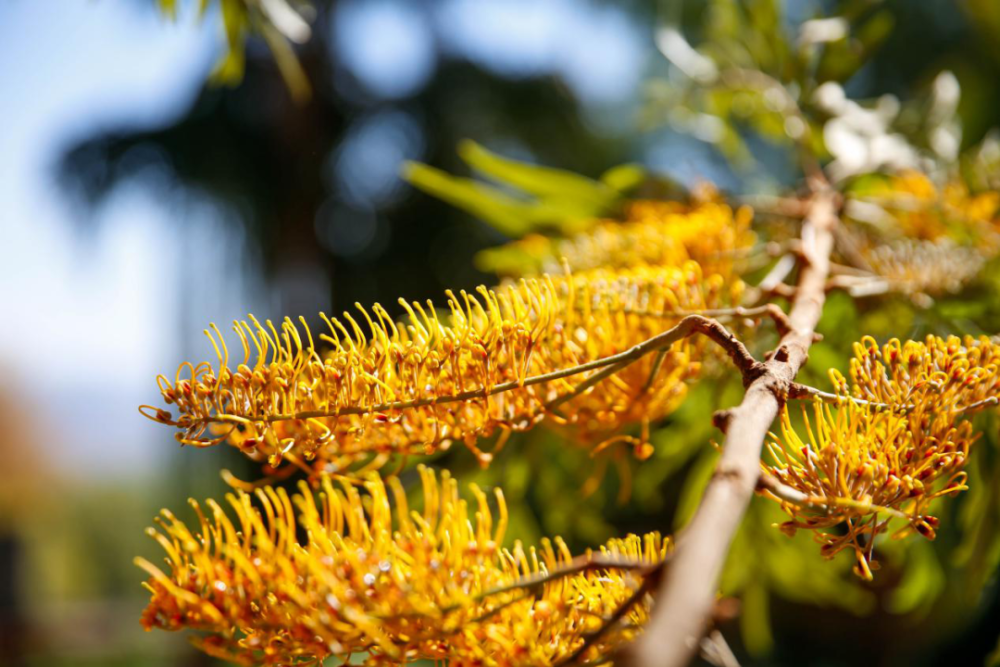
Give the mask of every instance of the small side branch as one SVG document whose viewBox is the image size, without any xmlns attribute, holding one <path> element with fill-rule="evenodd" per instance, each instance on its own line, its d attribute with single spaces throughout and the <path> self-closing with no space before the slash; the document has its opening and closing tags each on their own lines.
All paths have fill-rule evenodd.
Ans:
<svg viewBox="0 0 1000 667">
<path fill-rule="evenodd" d="M 865 407 L 869 407 L 878 411 L 894 411 L 904 413 L 911 412 L 914 406 L 910 405 L 891 405 L 886 403 L 876 402 L 849 396 L 845 396 L 820 390 L 810 386 L 794 382 L 790 385 L 787 397 L 789 399 L 819 399 L 825 403 L 840 405 L 848 402 Z"/>
<path fill-rule="evenodd" d="M 634 606 L 642 601 L 655 587 L 655 576 L 647 575 L 643 580 L 641 584 L 615 611 L 611 616 L 606 619 L 597 630 L 585 636 L 584 642 L 570 655 L 557 663 L 555 667 L 566 667 L 577 664 L 590 648 L 596 644 L 607 632 L 622 620 Z"/>
<path fill-rule="evenodd" d="M 518 579 L 508 584 L 485 591 L 473 597 L 473 601 L 481 601 L 491 597 L 518 590 L 537 590 L 548 583 L 588 571 L 603 570 L 614 570 L 633 571 L 645 576 L 662 568 L 667 561 L 666 559 L 652 562 L 639 559 L 610 556 L 599 554 L 588 554 L 577 558 L 548 572 L 544 572 Z M 453 610 L 449 608 L 444 611 Z"/>
<path fill-rule="evenodd" d="M 831 498 L 811 496 L 785 485 L 770 475 L 762 474 L 757 483 L 757 490 L 770 495 L 783 502 L 802 507 L 825 509 L 836 507 L 848 508 L 880 514 L 911 521 L 913 517 L 901 511 L 888 507 L 862 502 L 848 498 Z"/>
<path fill-rule="evenodd" d="M 865 407 L 869 407 L 877 411 L 891 411 L 903 414 L 907 414 L 915 410 L 916 406 L 912 404 L 892 404 L 874 401 L 823 391 L 807 385 L 793 382 L 789 388 L 787 399 L 818 399 L 826 403 L 841 405 L 848 402 Z M 942 405 L 928 407 L 927 412 L 937 413 L 950 412 L 956 414 L 971 414 L 979 411 L 997 406 L 1000 402 L 1000 396 L 991 396 L 984 399 L 965 405 L 956 406 Z"/>
</svg>

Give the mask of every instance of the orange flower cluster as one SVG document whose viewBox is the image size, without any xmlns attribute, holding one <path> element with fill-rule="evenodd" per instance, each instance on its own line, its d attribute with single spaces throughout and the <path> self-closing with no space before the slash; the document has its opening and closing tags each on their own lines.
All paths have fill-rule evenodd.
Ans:
<svg viewBox="0 0 1000 667">
<path fill-rule="evenodd" d="M 924 342 L 891 340 L 881 348 L 869 337 L 856 344 L 850 370 L 850 382 L 836 371 L 830 372 L 837 394 L 837 407 L 815 404 L 813 424 L 806 416 L 804 439 L 793 428 L 786 409 L 783 415 L 780 435 L 773 435 L 769 448 L 773 463 L 761 463 L 765 472 L 808 497 L 809 503 L 798 504 L 775 497 L 793 518 L 782 526 L 783 530 L 815 529 L 825 556 L 831 557 L 847 547 L 855 551 L 858 561 L 857 574 L 869 579 L 877 564 L 873 559 L 874 537 L 887 530 L 889 521 L 898 517 L 906 522 L 894 535 L 901 538 L 915 531 L 933 540 L 939 520 L 928 514 L 933 499 L 965 490 L 967 475 L 963 469 L 976 435 L 965 415 L 995 405 L 1000 397 L 1000 346 L 987 338 L 928 337 Z M 831 532 L 825 529 L 845 525 L 847 531 Z"/>
<path fill-rule="evenodd" d="M 342 472 L 361 460 L 379 466 L 393 454 L 428 454 L 460 441 L 487 463 L 490 457 L 476 448 L 476 440 L 496 433 L 528 429 L 544 419 L 571 429 L 576 440 L 592 448 L 608 441 L 623 425 L 658 419 L 672 411 L 684 397 L 688 382 L 698 376 L 704 340 L 680 340 L 658 357 L 649 355 L 605 377 L 595 375 L 608 359 L 660 333 L 688 312 L 715 308 L 738 300 L 742 283 L 727 284 L 719 274 L 706 277 L 697 264 L 591 271 L 579 276 L 542 277 L 472 294 L 448 294 L 446 318 L 430 304 L 400 302 L 410 317 L 398 325 L 379 304 L 341 320 L 325 318 L 330 332 L 321 336 L 333 348 L 321 354 L 304 320 L 302 330 L 287 318 L 279 327 L 253 319 L 233 325 L 240 342 L 240 353 L 232 356 L 216 326 L 206 332 L 218 355 L 218 365 L 183 363 L 172 381 L 161 375 L 158 381 L 164 401 L 177 407 L 179 416 L 146 405 L 141 408 L 146 416 L 181 429 L 176 438 L 184 444 L 207 446 L 227 440 L 252 457 L 277 466 L 284 458 L 301 467 L 313 460 L 314 472 Z M 644 438 L 630 440 L 642 457 L 651 453 Z"/>
<path fill-rule="evenodd" d="M 573 560 L 562 540 L 543 541 L 540 549 L 500 548 L 508 520 L 502 494 L 497 490 L 498 519 L 495 524 L 486 494 L 472 486 L 476 508 L 473 521 L 453 479 L 422 467 L 423 510 L 410 512 L 400 481 L 368 477 L 363 495 L 354 483 L 323 477 L 318 497 L 302 482 L 301 494 L 291 497 L 281 488 L 256 491 L 257 504 L 243 491 L 226 496 L 236 519 L 210 500 L 207 515 L 192 501 L 200 524 L 195 532 L 164 509 L 158 530 L 149 531 L 167 553 L 167 572 L 140 558 L 135 562 L 151 575 L 146 585 L 153 595 L 142 621 L 147 629 L 190 629 L 208 633 L 197 643 L 207 653 L 242 664 L 315 664 L 332 655 L 345 660 L 355 653 L 367 654 L 367 665 L 400 665 L 419 660 L 447 661 L 452 666 L 536 667 L 557 664 L 582 650 L 581 660 L 595 662 L 638 633 L 647 618 L 649 602 L 641 582 L 667 555 L 668 543 L 657 534 L 614 540 L 598 552 Z M 620 609 L 623 616 L 584 646 L 588 636 Z"/>
<path fill-rule="evenodd" d="M 991 191 L 977 194 L 970 193 L 966 185 L 960 181 L 951 181 L 939 189 L 925 174 L 910 171 L 893 177 L 872 193 L 892 222 L 876 239 L 871 233 L 858 234 L 856 240 L 859 253 L 873 272 L 887 280 L 892 289 L 910 295 L 933 295 L 957 291 L 976 276 L 988 260 L 1000 253 L 997 215 L 1000 210 L 1000 193 Z"/>
<path fill-rule="evenodd" d="M 647 265 L 681 266 L 688 261 L 696 261 L 707 275 L 718 274 L 728 283 L 738 280 L 735 269 L 738 260 L 752 244 L 754 236 L 750 230 L 752 211 L 747 206 L 735 210 L 713 195 L 706 195 L 700 202 L 690 206 L 676 202 L 645 200 L 632 201 L 627 204 L 623 221 L 602 220 L 586 231 L 564 238 L 553 238 L 534 234 L 486 253 L 486 264 L 506 275 L 535 275 L 542 272 L 557 273 L 564 262 L 575 272 L 611 267 L 629 267 Z"/>
<path fill-rule="evenodd" d="M 914 171 L 907 171 L 890 179 L 884 191 L 875 192 L 887 198 L 885 208 L 891 212 L 904 236 L 908 238 L 936 241 L 942 238 L 951 238 L 958 241 L 972 241 L 994 232 L 994 222 L 1000 209 L 1000 193 L 991 191 L 977 194 L 970 193 L 967 186 L 960 181 L 951 181 L 939 188 L 924 174 Z"/>
</svg>

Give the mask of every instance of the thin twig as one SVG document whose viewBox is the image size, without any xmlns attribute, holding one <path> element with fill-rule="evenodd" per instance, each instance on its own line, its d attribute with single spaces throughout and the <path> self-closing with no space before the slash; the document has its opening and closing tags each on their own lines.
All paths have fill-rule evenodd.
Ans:
<svg viewBox="0 0 1000 667">
<path fill-rule="evenodd" d="M 646 394 L 654 384 L 656 377 L 661 369 L 666 355 L 667 350 L 660 350 L 655 358 L 651 369 L 646 381 L 640 391 L 640 394 Z"/>
<path fill-rule="evenodd" d="M 738 198 L 740 202 L 752 207 L 754 211 L 783 217 L 802 219 L 805 213 L 805 205 L 800 199 L 767 195 L 746 195 Z"/>
<path fill-rule="evenodd" d="M 877 410 L 891 411 L 903 414 L 907 414 L 915 410 L 916 406 L 912 404 L 892 404 L 867 400 L 855 397 L 826 392 L 804 384 L 793 382 L 789 388 L 787 398 L 792 399 L 817 398 L 826 403 L 841 405 L 847 402 Z M 979 401 L 962 406 L 931 405 L 927 407 L 927 412 L 937 413 L 946 412 L 957 414 L 966 414 L 997 406 L 1000 402 L 1000 396 L 991 396 Z"/>
<path fill-rule="evenodd" d="M 526 594 L 505 602 L 500 606 L 505 606 L 525 599 L 538 591 L 547 584 L 561 579 L 588 571 L 603 570 L 617 570 L 638 572 L 641 577 L 656 572 L 668 562 L 669 556 L 661 560 L 651 562 L 647 560 L 607 555 L 599 553 L 592 553 L 579 556 L 564 564 L 551 570 L 519 578 L 509 583 L 486 590 L 472 596 L 462 603 L 456 603 L 442 607 L 441 613 L 449 614 L 467 607 L 469 602 L 479 603 L 493 597 L 517 591 L 525 591 Z M 393 618 L 419 618 L 426 615 L 421 613 L 395 614 L 377 617 L 382 619 Z"/>
<path fill-rule="evenodd" d="M 883 514 L 911 521 L 913 517 L 899 510 L 889 507 L 867 503 L 848 498 L 834 498 L 809 495 L 782 483 L 772 476 L 763 473 L 759 479 L 757 485 L 758 490 L 771 495 L 778 500 L 795 505 L 823 509 L 838 507 L 848 508 L 878 514 Z"/>
<path fill-rule="evenodd" d="M 657 577 L 651 573 L 647 573 L 639 587 L 622 603 L 618 607 L 612 615 L 606 619 L 597 630 L 585 636 L 584 642 L 570 655 L 557 663 L 554 667 L 565 667 L 576 664 L 585 654 L 592 647 L 638 603 L 654 589 Z"/>
<path fill-rule="evenodd" d="M 708 661 L 717 667 L 740 667 L 740 664 L 722 634 L 718 629 L 714 629 L 702 639 L 701 646 L 701 652 L 703 657 Z"/>
<path fill-rule="evenodd" d="M 855 397 L 826 392 L 804 384 L 793 382 L 789 387 L 787 399 L 796 399 L 817 398 L 826 403 L 841 405 L 847 402 L 881 411 L 892 411 L 906 414 L 914 409 L 914 405 L 894 405 L 862 399 Z"/>
<path fill-rule="evenodd" d="M 601 554 L 589 554 L 578 557 L 567 563 L 550 571 L 520 578 L 508 584 L 490 589 L 472 597 L 472 601 L 479 601 L 516 590 L 527 589 L 537 589 L 546 584 L 563 578 L 588 571 L 601 570 L 652 571 L 662 566 L 667 560 L 651 562 L 638 559 L 608 556 Z"/>
<path fill-rule="evenodd" d="M 568 401 L 582 394 L 589 389 L 610 376 L 616 374 L 631 364 L 635 360 L 625 360 L 604 368 L 586 379 L 567 392 L 548 402 L 545 406 L 545 410 L 550 412 L 555 410 Z M 658 355 L 664 353 L 666 349 L 660 349 Z"/>
<path fill-rule="evenodd" d="M 764 293 L 770 293 L 780 284 L 781 284 L 794 268 L 796 264 L 796 259 L 794 255 L 789 253 L 781 257 L 756 287 Z"/>
</svg>

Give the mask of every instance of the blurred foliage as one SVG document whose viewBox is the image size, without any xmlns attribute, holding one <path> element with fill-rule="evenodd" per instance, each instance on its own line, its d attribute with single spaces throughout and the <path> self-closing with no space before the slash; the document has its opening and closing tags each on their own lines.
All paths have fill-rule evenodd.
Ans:
<svg viewBox="0 0 1000 667">
<path fill-rule="evenodd" d="M 210 76 L 210 83 L 233 86 L 242 82 L 246 65 L 246 41 L 251 34 L 260 36 L 267 44 L 293 99 L 299 102 L 307 100 L 312 91 L 309 80 L 294 51 L 292 44 L 302 44 L 310 38 L 311 30 L 304 16 L 315 13 L 310 4 L 294 0 L 199 0 L 197 14 L 202 19 L 212 5 L 218 5 L 226 41 L 226 49 Z M 176 19 L 178 11 L 178 0 L 158 0 L 160 9 L 166 17 Z"/>
<path fill-rule="evenodd" d="M 833 11 L 821 12 L 818 5 L 793 3 L 786 5 L 775 0 L 715 0 L 699 7 L 692 19 L 675 9 L 657 30 L 657 46 L 671 64 L 669 75 L 649 81 L 649 102 L 643 112 L 645 125 L 666 124 L 715 146 L 752 182 L 757 193 L 814 171 L 824 162 L 828 174 L 836 180 L 879 169 L 927 166 L 924 158 L 953 160 L 957 155 L 961 139 L 956 120 L 958 83 L 949 71 L 938 75 L 925 94 L 901 101 L 894 93 L 880 93 L 876 99 L 866 99 L 856 82 L 872 80 L 879 52 L 894 36 L 898 24 L 910 31 L 914 13 L 901 11 L 903 3 L 845 0 L 832 4 Z M 764 174 L 756 173 L 763 154 L 771 164 Z M 925 78 L 916 87 L 929 88 Z M 692 46 L 688 33 L 698 38 Z"/>
<path fill-rule="evenodd" d="M 426 164 L 410 163 L 404 169 L 404 177 L 414 186 L 489 223 L 508 237 L 519 238 L 530 232 L 552 230 L 564 235 L 586 230 L 599 218 L 612 216 L 616 213 L 624 195 L 645 181 L 644 169 L 636 165 L 622 165 L 608 170 L 596 181 L 571 172 L 503 158 L 468 140 L 459 144 L 458 154 L 474 170 L 495 181 L 506 189 L 488 185 L 472 179 L 454 176 Z"/>
</svg>

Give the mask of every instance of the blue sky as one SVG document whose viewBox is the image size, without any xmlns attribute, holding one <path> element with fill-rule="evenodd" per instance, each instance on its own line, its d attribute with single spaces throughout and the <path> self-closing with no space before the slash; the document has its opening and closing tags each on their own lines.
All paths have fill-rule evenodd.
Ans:
<svg viewBox="0 0 1000 667">
<path fill-rule="evenodd" d="M 8 1 L 0 6 L 0 90 L 0 288 L 0 310 L 9 320 L 0 330 L 0 367 L 27 404 L 45 418 L 44 428 L 60 468 L 115 473 L 150 464 L 156 455 L 141 443 L 149 438 L 149 428 L 135 412 L 136 397 L 152 394 L 152 377 L 176 351 L 177 282 L 169 276 L 178 264 L 180 250 L 163 211 L 142 188 L 121 188 L 94 214 L 102 218 L 93 237 L 81 234 L 78 215 L 54 181 L 53 165 L 67 144 L 101 127 L 126 122 L 140 127 L 160 125 L 181 112 L 196 93 L 218 47 L 213 30 L 188 24 L 170 25 L 136 3 L 71 1 L 60 2 Z"/>
</svg>

